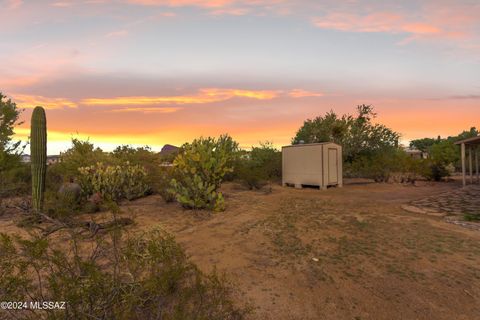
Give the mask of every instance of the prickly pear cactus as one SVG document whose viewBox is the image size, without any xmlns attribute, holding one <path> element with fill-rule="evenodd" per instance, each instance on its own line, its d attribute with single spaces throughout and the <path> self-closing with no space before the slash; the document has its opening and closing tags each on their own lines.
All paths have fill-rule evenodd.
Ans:
<svg viewBox="0 0 480 320">
<path fill-rule="evenodd" d="M 33 111 L 31 119 L 31 131 L 30 135 L 31 139 L 30 145 L 32 180 L 32 207 L 35 213 L 41 212 L 43 208 L 46 168 L 47 146 L 47 140 L 46 119 L 45 110 L 41 107 L 37 106 Z"/>
<path fill-rule="evenodd" d="M 216 211 L 222 211 L 226 208 L 223 196 L 218 190 L 225 175 L 234 169 L 229 165 L 233 156 L 233 151 L 225 147 L 222 138 L 217 140 L 209 137 L 197 139 L 190 143 L 183 146 L 183 152 L 178 155 L 174 161 L 174 166 L 178 179 L 171 179 L 170 192 L 175 194 L 177 201 L 187 208 L 196 209 L 206 208 Z"/>
</svg>

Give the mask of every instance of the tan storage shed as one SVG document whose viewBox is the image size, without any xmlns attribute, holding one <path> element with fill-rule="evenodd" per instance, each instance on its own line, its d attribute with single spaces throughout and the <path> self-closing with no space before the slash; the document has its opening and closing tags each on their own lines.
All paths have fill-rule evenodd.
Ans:
<svg viewBox="0 0 480 320">
<path fill-rule="evenodd" d="M 325 189 L 329 186 L 335 186 L 342 187 L 343 183 L 342 160 L 342 147 L 334 143 L 328 143 L 301 144 L 282 147 L 282 186 L 292 185 L 299 189 L 303 186 L 317 186 L 321 189 Z"/>
</svg>

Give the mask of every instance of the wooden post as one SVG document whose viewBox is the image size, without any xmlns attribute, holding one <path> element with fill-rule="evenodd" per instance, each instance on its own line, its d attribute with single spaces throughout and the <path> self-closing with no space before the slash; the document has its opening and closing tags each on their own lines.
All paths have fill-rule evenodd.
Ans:
<svg viewBox="0 0 480 320">
<path fill-rule="evenodd" d="M 461 146 L 461 153 L 462 171 L 462 177 L 463 187 L 467 186 L 466 185 L 466 171 L 465 164 L 466 166 L 465 159 L 465 143 L 462 143 Z"/>
<path fill-rule="evenodd" d="M 473 145 L 469 146 L 469 168 L 470 180 L 470 184 L 473 184 L 473 146 L 471 146 Z"/>
<path fill-rule="evenodd" d="M 475 155 L 476 171 L 477 180 L 477 184 L 480 184 L 480 180 L 479 165 L 479 148 L 480 148 L 477 144 Z"/>
</svg>

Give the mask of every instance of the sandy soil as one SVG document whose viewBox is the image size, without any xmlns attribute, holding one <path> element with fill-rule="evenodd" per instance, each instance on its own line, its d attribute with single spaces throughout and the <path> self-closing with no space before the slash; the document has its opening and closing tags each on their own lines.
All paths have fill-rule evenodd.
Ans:
<svg viewBox="0 0 480 320">
<path fill-rule="evenodd" d="M 238 289 L 239 302 L 251 302 L 255 308 L 253 319 L 480 319 L 480 233 L 447 223 L 438 217 L 408 213 L 400 208 L 403 203 L 460 187 L 455 183 L 426 184 L 418 187 L 387 184 L 360 184 L 349 184 L 343 188 L 324 191 L 309 189 L 298 190 L 273 186 L 271 193 L 244 190 L 237 184 L 227 184 L 223 187 L 227 202 L 227 210 L 222 213 L 183 210 L 178 204 L 165 204 L 159 196 L 152 196 L 125 204 L 122 208 L 124 215 L 135 216 L 135 229 L 143 229 L 159 225 L 173 233 L 193 260 L 205 271 L 210 271 L 215 266 L 218 270 L 225 271 Z M 3 217 L 0 221 L 0 231 L 15 232 L 16 227 Z"/>
</svg>

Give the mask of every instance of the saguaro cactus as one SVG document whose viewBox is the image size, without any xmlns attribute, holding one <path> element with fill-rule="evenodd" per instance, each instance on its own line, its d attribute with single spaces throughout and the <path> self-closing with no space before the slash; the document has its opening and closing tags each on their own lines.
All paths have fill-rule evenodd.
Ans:
<svg viewBox="0 0 480 320">
<path fill-rule="evenodd" d="M 46 120 L 45 111 L 42 107 L 37 106 L 33 111 L 31 119 L 31 140 L 30 144 L 31 156 L 32 184 L 32 206 L 35 213 L 42 212 L 43 207 L 45 183 L 46 169 L 47 147 L 46 148 L 47 140 Z"/>
</svg>

